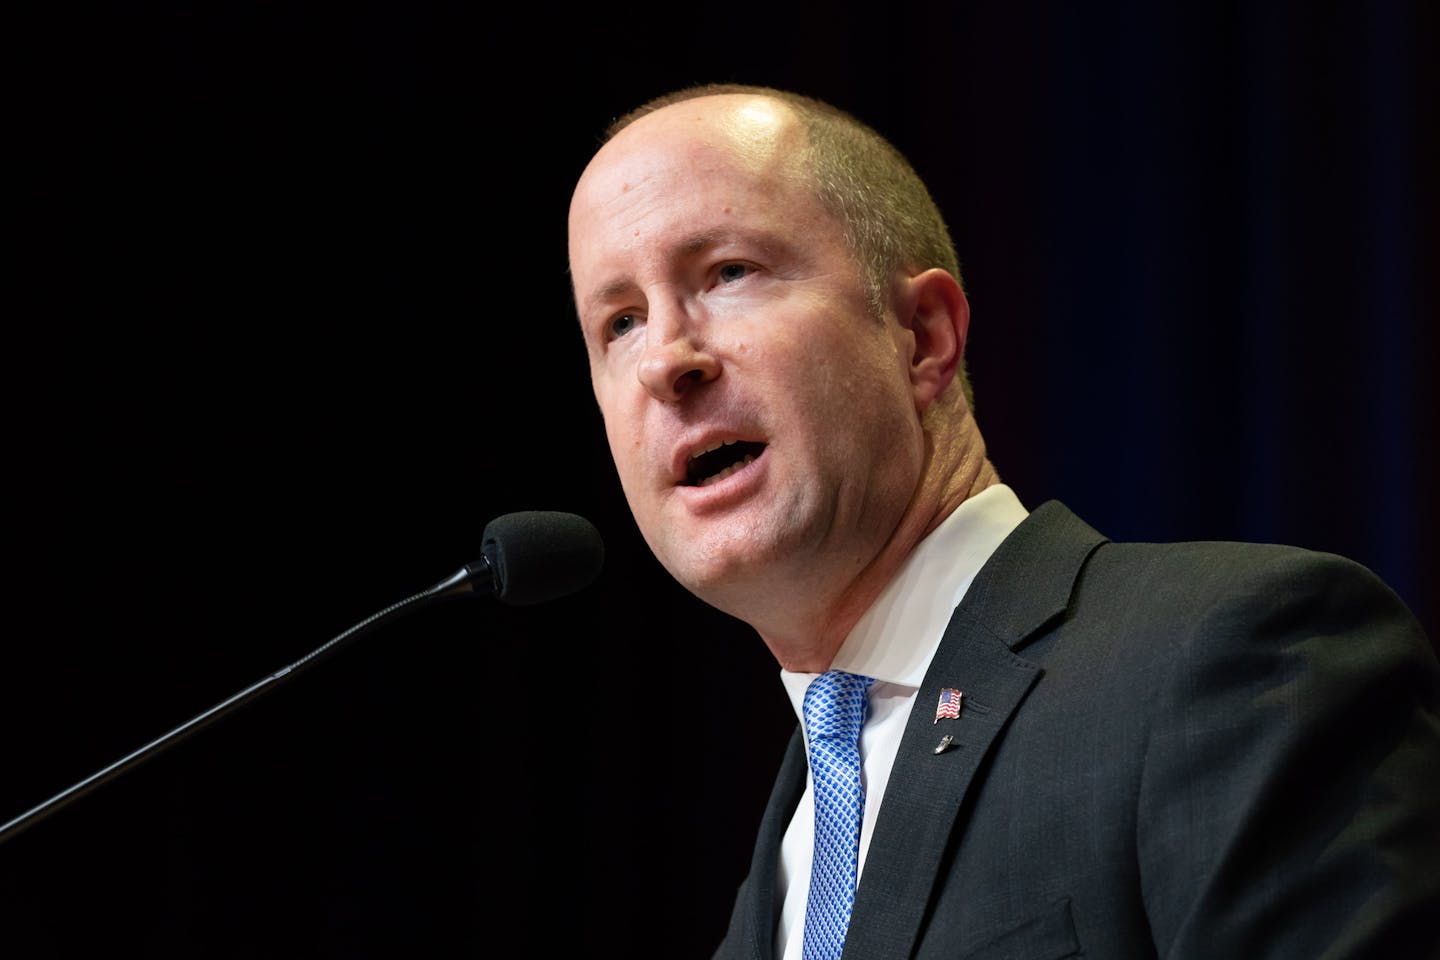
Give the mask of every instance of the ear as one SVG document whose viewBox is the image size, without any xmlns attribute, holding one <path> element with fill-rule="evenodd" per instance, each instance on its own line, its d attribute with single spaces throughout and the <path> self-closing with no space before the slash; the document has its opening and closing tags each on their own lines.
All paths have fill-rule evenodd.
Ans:
<svg viewBox="0 0 1440 960">
<path fill-rule="evenodd" d="M 908 296 L 902 299 L 907 308 L 899 318 L 901 325 L 910 331 L 913 348 L 909 369 L 916 409 L 921 413 L 952 383 L 960 366 L 968 333 L 969 313 L 968 301 L 958 281 L 942 268 L 932 268 L 906 280 Z"/>
</svg>

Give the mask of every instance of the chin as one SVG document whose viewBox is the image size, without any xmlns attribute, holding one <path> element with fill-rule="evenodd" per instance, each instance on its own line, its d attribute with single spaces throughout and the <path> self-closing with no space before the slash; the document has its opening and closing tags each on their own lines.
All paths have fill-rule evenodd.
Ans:
<svg viewBox="0 0 1440 960">
<path fill-rule="evenodd" d="M 772 588 L 781 581 L 786 559 L 796 555 L 794 530 L 782 532 L 771 525 L 765 525 L 764 532 L 755 530 L 731 531 L 722 535 L 674 542 L 660 560 L 674 578 L 699 598 L 724 611 L 733 606 L 726 599 L 740 599 Z"/>
<path fill-rule="evenodd" d="M 686 550 L 682 555 L 673 555 L 661 560 L 662 564 L 678 582 L 691 592 L 710 602 L 712 596 L 734 590 L 754 581 L 756 565 L 753 561 L 731 555 L 696 554 Z"/>
</svg>

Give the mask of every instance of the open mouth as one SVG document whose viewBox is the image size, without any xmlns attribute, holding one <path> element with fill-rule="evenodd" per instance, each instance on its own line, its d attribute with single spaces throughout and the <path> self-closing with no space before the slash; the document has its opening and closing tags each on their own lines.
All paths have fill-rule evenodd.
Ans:
<svg viewBox="0 0 1440 960">
<path fill-rule="evenodd" d="M 684 485 L 702 487 L 711 485 L 725 479 L 759 457 L 765 448 L 765 444 L 760 442 L 730 439 L 691 456 L 688 461 Z"/>
</svg>

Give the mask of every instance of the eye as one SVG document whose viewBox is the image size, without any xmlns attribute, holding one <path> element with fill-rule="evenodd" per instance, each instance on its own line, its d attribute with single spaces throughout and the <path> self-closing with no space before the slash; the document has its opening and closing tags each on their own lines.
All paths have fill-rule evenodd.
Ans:
<svg viewBox="0 0 1440 960">
<path fill-rule="evenodd" d="M 638 326 L 639 320 L 634 313 L 626 313 L 616 317 L 609 322 L 605 331 L 607 340 L 614 340 L 622 338 Z"/>
<path fill-rule="evenodd" d="M 748 265 L 741 263 L 726 263 L 718 268 L 717 275 L 721 284 L 728 284 L 740 280 L 750 273 L 751 269 Z"/>
</svg>

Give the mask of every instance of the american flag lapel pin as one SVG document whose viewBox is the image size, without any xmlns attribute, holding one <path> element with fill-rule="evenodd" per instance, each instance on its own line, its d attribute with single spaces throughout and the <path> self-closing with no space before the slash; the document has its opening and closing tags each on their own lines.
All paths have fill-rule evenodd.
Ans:
<svg viewBox="0 0 1440 960">
<path fill-rule="evenodd" d="M 963 697 L 962 691 L 952 688 L 943 688 L 940 693 L 934 723 L 938 724 L 939 720 L 943 718 L 958 718 L 961 709 Z"/>
</svg>

